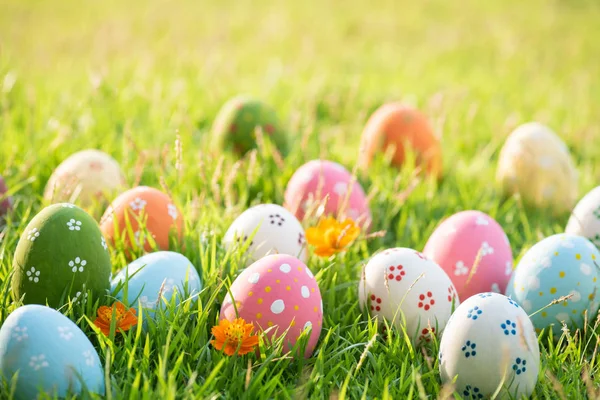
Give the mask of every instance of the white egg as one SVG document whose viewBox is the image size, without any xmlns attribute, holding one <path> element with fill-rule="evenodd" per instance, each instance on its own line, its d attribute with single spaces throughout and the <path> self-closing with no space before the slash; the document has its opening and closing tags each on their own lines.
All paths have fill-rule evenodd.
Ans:
<svg viewBox="0 0 600 400">
<path fill-rule="evenodd" d="M 580 236 L 584 236 L 594 243 L 597 247 L 600 246 L 600 185 L 586 194 L 579 202 L 574 209 L 564 232 Z"/>
<path fill-rule="evenodd" d="M 482 293 L 470 297 L 459 306 L 453 314 L 442 336 L 439 355 L 441 377 L 444 384 L 455 382 L 455 390 L 466 399 L 481 399 L 489 397 L 502 387 L 499 398 L 530 396 L 536 384 L 540 363 L 539 347 L 533 325 L 526 312 L 515 302 L 506 296 L 495 293 Z"/>
<path fill-rule="evenodd" d="M 400 329 L 405 329 L 408 336 L 417 344 L 431 341 L 430 328 L 433 333 L 439 333 L 443 330 L 452 312 L 453 306 L 459 303 L 455 288 L 450 279 L 440 266 L 417 251 L 407 248 L 392 248 L 376 255 L 369 261 L 362 272 L 359 287 L 359 299 L 361 308 L 367 307 L 371 315 L 383 317 Z M 404 326 L 403 320 L 407 321 Z"/>
<path fill-rule="evenodd" d="M 304 229 L 296 217 L 283 207 L 275 204 L 262 204 L 250 208 L 237 217 L 226 232 L 223 241 L 224 246 L 228 249 L 235 245 L 243 245 L 250 239 L 250 245 L 247 251 L 248 260 L 246 266 L 270 254 L 288 254 L 306 263 L 306 245 Z"/>
<path fill-rule="evenodd" d="M 0 376 L 10 383 L 14 375 L 18 374 L 14 391 L 16 400 L 41 398 L 40 394 L 45 393 L 51 396 L 65 397 L 69 391 L 73 394 L 84 394 L 83 386 L 90 392 L 104 395 L 105 390 L 103 369 L 98 355 L 90 341 L 77 325 L 64 315 L 49 307 L 38 305 L 27 305 L 18 308 L 7 317 L 0 330 Z"/>
</svg>

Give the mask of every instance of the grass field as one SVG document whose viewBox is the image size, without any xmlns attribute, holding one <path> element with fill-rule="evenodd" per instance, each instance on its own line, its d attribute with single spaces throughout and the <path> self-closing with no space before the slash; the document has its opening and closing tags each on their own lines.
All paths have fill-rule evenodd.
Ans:
<svg viewBox="0 0 600 400">
<path fill-rule="evenodd" d="M 569 215 L 552 217 L 542 210 L 525 209 L 517 199 L 504 199 L 494 181 L 495 163 L 503 140 L 517 124 L 536 119 L 551 126 L 567 142 L 580 171 L 580 196 L 600 182 L 600 74 L 600 3 L 593 0 L 473 1 L 262 1 L 66 1 L 57 2 L 0 0 L 0 170 L 14 195 L 17 207 L 2 235 L 0 323 L 14 307 L 7 280 L 16 243 L 28 221 L 43 207 L 43 188 L 54 168 L 71 153 L 90 147 L 100 148 L 120 160 L 130 186 L 140 183 L 168 189 L 186 216 L 185 254 L 200 269 L 205 288 L 198 306 L 189 305 L 158 321 L 148 335 L 134 330 L 113 344 L 95 334 L 84 317 L 68 313 L 92 339 L 110 375 L 109 399 L 242 398 L 433 398 L 451 395 L 451 389 L 441 388 L 435 352 L 423 354 L 408 347 L 400 336 L 375 337 L 376 328 L 358 308 L 357 285 L 361 263 L 379 248 L 402 246 L 421 250 L 440 219 L 463 209 L 480 209 L 498 220 L 509 236 L 516 259 L 541 238 L 563 230 Z M 359 136 L 369 114 L 385 101 L 401 100 L 419 107 L 429 115 L 443 142 L 445 176 L 441 184 L 421 179 L 411 194 L 412 170 L 397 171 L 380 163 L 359 179 L 370 195 L 375 229 L 387 231 L 383 237 L 357 243 L 344 255 L 326 261 L 312 256 L 309 265 L 316 274 L 324 300 L 324 329 L 314 357 L 296 361 L 269 351 L 263 356 L 225 357 L 208 344 L 225 291 L 221 278 L 231 282 L 237 269 L 220 246 L 221 237 L 234 218 L 250 205 L 265 202 L 282 203 L 285 186 L 296 167 L 319 156 L 341 162 L 351 170 L 357 157 Z M 229 96 L 248 92 L 273 104 L 292 132 L 294 147 L 281 169 L 268 151 L 260 151 L 254 164 L 238 159 L 208 153 L 206 142 L 214 116 Z M 563 340 L 559 346 L 542 342 L 542 365 L 535 398 L 598 398 L 597 334 L 589 329 L 583 341 Z M 123 254 L 113 254 L 113 270 L 124 267 Z M 183 148 L 179 156 L 174 148 L 178 134 Z M 93 215 L 99 218 L 104 210 L 98 207 Z"/>
</svg>

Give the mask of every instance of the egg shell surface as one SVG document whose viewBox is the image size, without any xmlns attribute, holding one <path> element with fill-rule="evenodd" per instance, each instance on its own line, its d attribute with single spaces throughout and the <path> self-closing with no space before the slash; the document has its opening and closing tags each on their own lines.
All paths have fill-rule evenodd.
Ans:
<svg viewBox="0 0 600 400">
<path fill-rule="evenodd" d="M 569 234 L 558 234 L 546 238 L 532 246 L 522 258 L 516 268 L 507 290 L 507 295 L 516 301 L 529 315 L 549 305 L 552 301 L 568 295 L 573 295 L 570 299 L 549 307 L 531 317 L 533 323 L 537 331 L 552 326 L 554 335 L 561 335 L 561 321 L 565 321 L 569 327 L 583 328 L 584 322 L 584 312 L 587 311 L 588 318 L 594 318 L 599 306 L 597 298 L 599 271 L 597 264 L 600 259 L 600 252 L 590 241 L 583 237 Z"/>
<path fill-rule="evenodd" d="M 123 193 L 116 198 L 108 208 L 101 220 L 100 225 L 105 236 L 113 243 L 117 235 L 123 237 L 126 247 L 142 247 L 147 251 L 152 251 L 149 235 L 157 245 L 160 250 L 169 250 L 169 234 L 173 228 L 177 233 L 177 237 L 181 238 L 183 227 L 183 218 L 181 213 L 171 200 L 168 195 L 154 188 L 143 186 L 139 186 Z M 133 238 L 128 230 L 125 218 L 127 218 L 133 232 Z"/>
<path fill-rule="evenodd" d="M 287 153 L 288 147 L 288 139 L 276 112 L 272 107 L 261 101 L 248 96 L 243 95 L 232 98 L 224 104 L 215 119 L 212 131 L 213 139 L 213 146 L 219 149 L 231 150 L 241 155 L 257 146 L 255 129 L 260 128 L 263 134 L 270 137 L 280 152 Z"/>
<path fill-rule="evenodd" d="M 0 218 L 2 217 L 11 209 L 12 205 L 12 197 L 7 195 L 8 188 L 7 187 L 4 179 L 1 175 L 0 178 Z"/>
<path fill-rule="evenodd" d="M 566 227 L 565 232 L 566 233 L 582 236 L 587 238 L 598 247 L 600 246 L 600 185 L 586 194 L 579 202 L 574 209 Z"/>
<path fill-rule="evenodd" d="M 82 381 L 88 391 L 104 396 L 105 388 L 104 374 L 98 354 L 85 334 L 68 318 L 57 311 L 48 307 L 39 305 L 27 305 L 18 308 L 8 316 L 0 329 L 0 375 L 9 382 L 15 373 L 19 373 L 15 388 L 15 399 L 20 400 L 36 399 L 40 393 L 45 392 L 50 395 L 65 397 L 69 390 L 76 395 L 82 393 Z"/>
<path fill-rule="evenodd" d="M 366 307 L 370 315 L 383 317 L 400 329 L 406 329 L 406 333 L 416 345 L 431 342 L 431 333 L 438 334 L 444 329 L 453 309 L 458 303 L 455 288 L 450 279 L 440 266 L 417 251 L 407 248 L 391 248 L 380 253 L 371 258 L 362 271 L 358 289 L 359 295 L 359 303 L 362 310 Z M 403 324 L 402 312 L 407 324 Z M 432 331 L 428 330 L 431 325 Z"/>
<path fill-rule="evenodd" d="M 179 303 L 184 300 L 197 297 L 202 288 L 202 281 L 196 269 L 189 259 L 180 253 L 165 251 L 157 251 L 143 256 L 134 261 L 118 272 L 112 280 L 112 292 L 116 290 L 120 283 L 124 283 L 115 297 L 129 305 L 139 310 L 139 305 L 148 310 L 155 310 L 160 303 L 159 294 L 168 304 L 177 292 L 176 302 Z M 127 298 L 125 298 L 125 284 L 127 289 Z M 187 297 L 183 298 L 186 293 Z"/>
<path fill-rule="evenodd" d="M 309 357 L 313 352 L 318 341 L 322 327 L 323 309 L 321 294 L 316 279 L 308 267 L 301 261 L 290 255 L 277 254 L 264 257 L 248 267 L 237 277 L 230 288 L 233 299 L 227 293 L 221 309 L 220 318 L 232 321 L 239 316 L 252 323 L 260 330 L 266 330 L 273 327 L 267 334 L 268 338 L 280 337 L 288 329 L 284 342 L 285 350 L 291 350 L 301 333 L 306 329 L 310 329 L 310 334 L 305 352 L 305 357 Z M 237 304 L 238 316 L 236 312 L 233 302 Z"/>
<path fill-rule="evenodd" d="M 508 194 L 519 193 L 525 202 L 534 206 L 545 208 L 558 214 L 571 210 L 577 199 L 578 193 L 578 174 L 577 170 L 566 145 L 551 129 L 537 122 L 530 122 L 520 126 L 511 133 L 500 152 L 496 177 L 503 189 Z"/>
<path fill-rule="evenodd" d="M 73 154 L 63 161 L 52 174 L 46 186 L 44 198 L 53 202 L 74 202 L 83 207 L 87 207 L 98 201 L 111 198 L 113 194 L 125 185 L 125 177 L 118 162 L 112 157 L 106 153 L 95 149 L 88 149 Z"/>
<path fill-rule="evenodd" d="M 457 213 L 442 222 L 431 235 L 423 251 L 425 255 L 434 260 L 440 265 L 452 280 L 457 290 L 460 299 L 465 299 L 475 294 L 489 291 L 504 293 L 513 270 L 513 260 L 512 251 L 508 238 L 500 225 L 490 216 L 480 211 L 470 210 Z M 475 261 L 480 254 L 479 263 Z M 470 272 L 475 268 L 474 274 Z"/>
<path fill-rule="evenodd" d="M 537 338 L 530 319 L 525 311 L 512 300 L 502 294 L 492 293 L 482 293 L 466 299 L 456 310 L 447 325 L 440 342 L 439 361 L 442 383 L 451 383 L 456 376 L 455 391 L 466 399 L 480 399 L 489 398 L 503 383 L 504 387 L 497 398 L 516 398 L 529 397 L 536 386 L 540 363 L 540 356 Z"/>
<path fill-rule="evenodd" d="M 299 220 L 303 220 L 306 211 L 313 204 L 322 202 L 327 198 L 323 213 L 336 217 L 344 215 L 352 219 L 364 227 L 368 227 L 371 222 L 371 214 L 366 196 L 360 184 L 355 180 L 351 187 L 352 175 L 340 164 L 326 160 L 313 160 L 298 168 L 288 182 L 284 196 L 286 208 L 294 213 Z M 345 203 L 348 191 L 351 190 L 349 200 Z"/>
<path fill-rule="evenodd" d="M 389 103 L 383 105 L 371 115 L 363 131 L 361 141 L 361 151 L 359 155 L 359 166 L 363 169 L 367 169 L 377 152 L 386 152 L 389 147 L 394 146 L 394 151 L 392 161 L 392 165 L 401 166 L 406 160 L 406 150 L 407 146 L 417 153 L 417 165 L 423 165 L 429 173 L 436 177 L 440 176 L 442 171 L 442 152 L 440 143 L 426 117 L 419 111 L 401 103 Z"/>
<path fill-rule="evenodd" d="M 96 296 L 104 295 L 109 287 L 109 278 L 111 271 L 111 261 L 106 242 L 96 221 L 83 210 L 69 203 L 61 203 L 46 207 L 31 220 L 23 232 L 16 248 L 13 263 L 12 289 L 16 299 L 24 296 L 24 304 L 47 304 L 57 308 L 67 301 L 66 295 L 61 302 L 64 293 L 74 299 L 85 296 L 89 290 Z"/>
</svg>

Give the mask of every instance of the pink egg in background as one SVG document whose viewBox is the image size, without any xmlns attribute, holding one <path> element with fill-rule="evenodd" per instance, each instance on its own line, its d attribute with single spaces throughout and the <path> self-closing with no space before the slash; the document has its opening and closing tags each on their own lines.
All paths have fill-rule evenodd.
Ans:
<svg viewBox="0 0 600 400">
<path fill-rule="evenodd" d="M 479 211 L 471 210 L 457 213 L 442 222 L 435 230 L 426 244 L 424 254 L 437 262 L 451 278 L 457 290 L 459 299 L 463 301 L 473 295 L 489 291 L 503 293 L 512 273 L 513 265 L 512 252 L 508 238 L 500 225 L 491 216 Z M 468 281 L 473 266 L 480 251 L 481 257 L 475 271 Z"/>
<path fill-rule="evenodd" d="M 287 185 L 285 193 L 285 207 L 297 216 L 299 220 L 303 219 L 308 208 L 315 202 L 320 202 L 329 197 L 324 207 L 323 214 L 330 215 L 335 217 L 346 216 L 352 219 L 364 228 L 368 228 L 371 222 L 371 214 L 366 195 L 360 184 L 355 180 L 351 187 L 352 175 L 348 170 L 338 163 L 326 160 L 312 160 L 296 170 Z M 344 204 L 348 190 L 351 190 L 348 201 Z"/>
<path fill-rule="evenodd" d="M 256 328 L 264 331 L 268 330 L 267 337 L 271 339 L 281 336 L 288 329 L 284 342 L 286 351 L 291 350 L 301 333 L 306 329 L 310 329 L 310 335 L 305 352 L 305 357 L 310 357 L 314 350 L 321 332 L 323 311 L 322 298 L 316 279 L 308 267 L 295 257 L 281 254 L 267 256 L 257 261 L 244 270 L 235 280 L 230 288 L 233 299 L 227 294 L 221 309 L 220 318 L 232 321 L 237 317 L 233 302 L 235 300 L 239 316 L 248 322 L 252 322 Z"/>
</svg>

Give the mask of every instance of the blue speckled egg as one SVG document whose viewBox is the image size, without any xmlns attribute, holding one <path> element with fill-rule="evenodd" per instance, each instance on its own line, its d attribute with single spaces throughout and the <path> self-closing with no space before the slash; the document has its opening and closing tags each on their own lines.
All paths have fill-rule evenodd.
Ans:
<svg viewBox="0 0 600 400">
<path fill-rule="evenodd" d="M 15 399 L 34 399 L 44 392 L 52 396 L 65 397 L 68 393 L 81 394 L 84 386 L 89 392 L 104 395 L 105 387 L 103 372 L 98 354 L 89 340 L 76 324 L 56 310 L 42 305 L 27 305 L 19 308 L 10 314 L 0 329 L 0 374 L 9 382 L 18 371 L 18 378 L 15 389 Z"/>
<path fill-rule="evenodd" d="M 596 296 L 600 271 L 597 264 L 600 260 L 600 252 L 590 241 L 583 237 L 569 234 L 557 234 L 544 239 L 533 246 L 523 257 L 517 266 L 507 290 L 507 295 L 521 305 L 528 314 L 532 314 L 548 305 L 553 301 L 564 296 L 572 295 L 570 299 L 551 306 L 530 317 L 538 333 L 541 329 L 551 326 L 555 335 L 560 335 L 563 321 L 571 328 L 584 328 L 584 314 L 587 309 L 588 319 L 594 318 L 599 306 Z"/>
<path fill-rule="evenodd" d="M 159 295 L 166 303 L 170 302 L 173 295 L 177 292 L 176 302 L 180 302 L 184 294 L 189 294 L 188 298 L 197 297 L 202 287 L 201 278 L 189 259 L 179 253 L 167 251 L 159 251 L 142 256 L 134 261 L 118 273 L 112 280 L 112 291 L 119 289 L 116 297 L 124 301 L 125 285 L 127 285 L 127 304 L 138 309 L 140 304 L 144 309 L 155 310 L 160 303 Z M 120 282 L 124 282 L 120 289 L 118 286 Z"/>
</svg>

